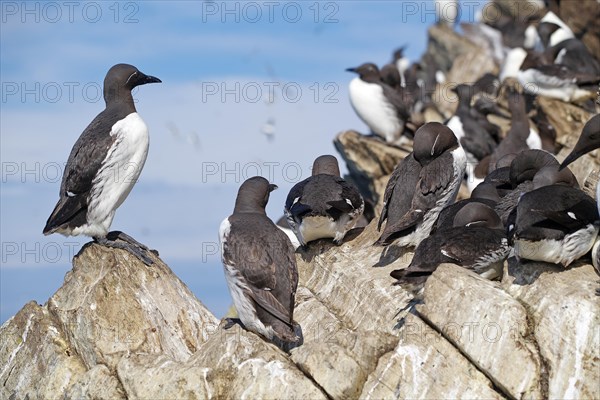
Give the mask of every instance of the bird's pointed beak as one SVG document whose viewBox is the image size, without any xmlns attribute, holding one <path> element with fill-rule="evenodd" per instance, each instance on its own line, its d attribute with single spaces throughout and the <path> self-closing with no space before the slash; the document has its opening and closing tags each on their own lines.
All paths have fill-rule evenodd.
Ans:
<svg viewBox="0 0 600 400">
<path fill-rule="evenodd" d="M 279 188 L 278 187 L 278 186 L 274 184 L 269 184 L 269 192 L 271 192 Z"/>
<path fill-rule="evenodd" d="M 146 75 L 145 80 L 144 78 L 143 84 L 154 83 L 162 83 L 162 82 L 159 78 L 152 76 L 150 76 Z"/>
<path fill-rule="evenodd" d="M 346 71 L 348 72 L 352 72 L 356 73 L 356 67 L 351 67 L 353 68 L 347 68 Z"/>
</svg>

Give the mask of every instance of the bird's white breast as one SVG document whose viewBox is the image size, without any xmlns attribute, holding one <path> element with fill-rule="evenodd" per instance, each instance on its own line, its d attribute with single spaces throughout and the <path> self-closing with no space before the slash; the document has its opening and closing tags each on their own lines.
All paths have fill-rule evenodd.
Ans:
<svg viewBox="0 0 600 400">
<path fill-rule="evenodd" d="M 113 125 L 110 135 L 114 137 L 114 141 L 102 163 L 102 165 L 92 183 L 92 189 L 88 201 L 87 224 L 77 229 L 82 231 L 77 233 L 90 234 L 90 230 L 97 233 L 91 236 L 96 236 L 103 231 L 108 232 L 115 211 L 124 201 L 137 181 L 145 163 L 149 145 L 148 127 L 135 111 Z"/>
<path fill-rule="evenodd" d="M 378 84 L 365 82 L 357 77 L 352 80 L 349 85 L 349 95 L 351 103 L 355 111 L 362 120 L 368 125 L 372 132 L 384 138 L 389 142 L 393 142 L 400 137 L 403 127 L 396 113 L 394 106 L 388 102 L 384 95 L 382 87 Z"/>
</svg>

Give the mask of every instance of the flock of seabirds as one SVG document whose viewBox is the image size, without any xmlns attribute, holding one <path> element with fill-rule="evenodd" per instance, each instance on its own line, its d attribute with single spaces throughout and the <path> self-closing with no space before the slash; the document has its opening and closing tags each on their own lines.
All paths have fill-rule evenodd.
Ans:
<svg viewBox="0 0 600 400">
<path fill-rule="evenodd" d="M 492 280 L 501 276 L 504 261 L 513 254 L 519 262 L 539 261 L 568 266 L 592 250 L 593 265 L 598 269 L 597 239 L 600 221 L 597 201 L 583 192 L 568 165 L 586 153 L 600 147 L 600 114 L 587 121 L 573 150 L 561 164 L 553 154 L 555 133 L 535 101 L 536 94 L 572 101 L 600 81 L 600 64 L 557 16 L 549 11 L 542 19 L 516 30 L 514 21 L 496 21 L 500 26 L 494 27 L 481 23 L 476 27 L 502 62 L 499 76 L 487 74 L 475 83 L 452 86 L 459 102 L 455 114 L 444 123 L 422 121 L 423 109 L 435 107 L 425 86 L 440 84 L 444 78 L 434 67 L 408 63 L 401 48 L 395 52 L 393 62 L 380 68 L 370 62 L 348 70 L 359 74 L 349 84 L 350 101 L 358 116 L 368 125 L 373 136 L 394 146 L 412 142 L 412 152 L 399 162 L 388 181 L 377 225 L 381 235 L 373 245 L 415 248 L 410 266 L 390 273 L 398 282 L 422 282 L 443 262 L 458 264 Z M 284 209 L 288 232 L 267 217 L 265 210 L 271 191 L 278 187 L 261 176 L 247 179 L 239 188 L 233 213 L 223 221 L 219 229 L 225 277 L 241 324 L 287 350 L 303 342 L 301 329 L 292 317 L 298 280 L 295 250 L 317 239 L 330 239 L 338 245 L 363 216 L 366 204 L 357 187 L 341 178 L 337 158 L 325 154 L 314 161 L 312 176 L 296 184 L 288 194 Z M 60 198 L 44 227 L 43 234 L 85 235 L 102 245 L 126 250 L 151 266 L 154 252 L 121 231 L 108 232 L 117 208 L 123 203 L 140 174 L 148 152 L 148 130 L 134 106 L 131 90 L 138 86 L 162 81 L 127 64 L 118 64 L 109 69 L 103 85 L 106 108 L 85 129 L 71 150 L 61 183 Z M 505 135 L 487 118 L 491 113 L 510 118 L 510 128 Z M 458 190 L 466 177 L 471 197 L 456 202 Z M 120 167 L 135 165 L 137 169 L 125 179 L 116 179 Z M 520 46 L 513 45 L 506 36 L 522 32 Z M 507 100 L 509 114 L 497 104 L 502 92 Z M 451 25 L 456 21 L 446 18 L 438 23 Z M 536 86 L 535 96 L 526 91 Z M 478 165 L 469 172 L 468 164 Z M 529 117 L 536 123 L 530 128 Z"/>
</svg>

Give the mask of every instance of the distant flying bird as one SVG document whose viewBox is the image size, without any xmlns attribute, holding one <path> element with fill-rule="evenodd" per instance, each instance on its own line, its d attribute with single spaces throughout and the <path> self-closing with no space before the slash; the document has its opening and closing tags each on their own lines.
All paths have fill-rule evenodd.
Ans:
<svg viewBox="0 0 600 400">
<path fill-rule="evenodd" d="M 117 64 L 109 69 L 104 81 L 104 96 L 106 107 L 88 126 L 79 137 L 72 149 L 65 167 L 60 190 L 60 198 L 42 231 L 46 235 L 57 232 L 67 236 L 84 235 L 92 237 L 98 243 L 110 247 L 126 249 L 147 263 L 153 263 L 146 253 L 148 249 L 122 232 L 109 232 L 116 209 L 123 203 L 137 181 L 147 157 L 149 142 L 147 126 L 136 111 L 131 93 L 132 89 L 140 85 L 161 82 L 158 78 L 146 75 L 133 66 L 126 64 Z"/>
<path fill-rule="evenodd" d="M 302 245 L 306 245 L 310 241 L 323 238 L 332 238 L 336 244 L 340 244 L 347 232 L 354 227 L 364 211 L 365 203 L 357 188 L 340 177 L 339 167 L 336 157 L 329 155 L 324 155 L 317 158 L 313 163 L 312 176 L 296 184 L 290 191 L 287 197 L 284 211 L 289 225 Z"/>
<path fill-rule="evenodd" d="M 285 351 L 302 343 L 301 329 L 293 319 L 295 295 L 298 283 L 298 274 L 293 246 L 288 238 L 267 216 L 265 210 L 270 194 L 277 186 L 260 177 L 251 177 L 240 186 L 233 213 L 220 224 L 219 234 L 226 281 L 240 320 L 245 328 L 258 334 L 272 341 Z"/>
</svg>

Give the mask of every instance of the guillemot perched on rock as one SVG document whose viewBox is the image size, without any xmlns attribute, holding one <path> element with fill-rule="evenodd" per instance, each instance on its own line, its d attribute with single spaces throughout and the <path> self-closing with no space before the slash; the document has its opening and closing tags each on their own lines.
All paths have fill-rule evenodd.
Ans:
<svg viewBox="0 0 600 400">
<path fill-rule="evenodd" d="M 220 225 L 219 234 L 226 281 L 240 320 L 245 328 L 261 335 L 286 350 L 301 344 L 302 340 L 301 329 L 293 319 L 294 302 L 298 281 L 298 274 L 293 246 L 288 238 L 267 216 L 265 210 L 271 191 L 278 187 L 261 177 L 251 177 L 240 186 L 236 200 L 233 214 L 224 220 Z"/>
<path fill-rule="evenodd" d="M 72 149 L 65 167 L 60 188 L 60 198 L 42 231 L 46 235 L 57 232 L 66 236 L 84 235 L 92 237 L 97 243 L 111 247 L 127 249 L 148 264 L 153 262 L 146 253 L 148 249 L 122 232 L 108 232 L 116 210 L 121 205 L 137 181 L 145 162 L 148 152 L 149 140 L 147 127 L 136 111 L 131 93 L 132 88 L 149 83 L 162 82 L 157 78 L 146 75 L 133 66 L 126 64 L 117 64 L 109 69 L 104 81 L 104 96 L 106 107 L 88 126 L 79 137 Z"/>
<path fill-rule="evenodd" d="M 466 168 L 466 158 L 465 153 L 451 130 L 442 124 L 435 122 L 431 122 L 424 125 L 415 132 L 414 150 L 398 164 L 391 176 L 385 189 L 383 209 L 378 226 L 380 230 L 383 221 L 387 221 L 384 231 L 376 244 L 387 245 L 393 242 L 400 246 L 417 246 L 430 232 L 441 210 L 455 200 Z"/>
<path fill-rule="evenodd" d="M 347 232 L 354 227 L 364 210 L 364 201 L 357 188 L 340 177 L 338 161 L 334 156 L 324 155 L 317 158 L 313 163 L 312 176 L 296 184 L 290 191 L 287 197 L 284 211 L 290 226 L 301 244 L 305 245 L 310 241 L 323 238 L 332 238 L 336 244 L 340 244 Z"/>
<path fill-rule="evenodd" d="M 354 68 L 348 68 L 347 71 L 360 74 L 349 83 L 349 95 L 351 104 L 356 113 L 365 123 L 375 135 L 383 138 L 386 142 L 398 144 L 404 131 L 406 123 L 410 116 L 410 101 L 400 92 L 382 81 L 379 69 L 375 64 L 366 63 Z"/>
<path fill-rule="evenodd" d="M 568 266 L 591 250 L 597 236 L 600 222 L 600 218 L 595 200 L 579 189 L 564 185 L 551 185 L 541 187 L 524 194 L 518 202 L 514 224 L 509 224 L 509 235 L 513 239 L 516 258 L 521 259 L 540 261 Z"/>
<path fill-rule="evenodd" d="M 493 209 L 483 203 L 468 203 L 455 216 L 452 226 L 446 228 L 424 239 L 416 249 L 410 265 L 405 269 L 391 271 L 390 276 L 400 280 L 406 280 L 426 278 L 442 263 L 453 263 L 470 269 L 488 279 L 494 279 L 501 275 L 503 262 L 508 256 L 510 249 L 504 228 L 498 216 Z"/>
<path fill-rule="evenodd" d="M 514 87 L 508 86 L 507 90 L 508 92 L 507 98 L 511 116 L 510 128 L 505 137 L 494 150 L 491 154 L 488 169 L 488 173 L 496 169 L 496 164 L 499 159 L 509 154 L 518 154 L 523 151 L 531 148 L 527 141 L 531 136 L 535 137 L 531 145 L 537 149 L 541 149 L 541 140 L 535 131 L 532 133 L 526 111 L 525 99 L 522 93 Z"/>
</svg>

